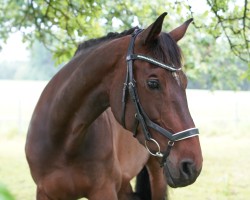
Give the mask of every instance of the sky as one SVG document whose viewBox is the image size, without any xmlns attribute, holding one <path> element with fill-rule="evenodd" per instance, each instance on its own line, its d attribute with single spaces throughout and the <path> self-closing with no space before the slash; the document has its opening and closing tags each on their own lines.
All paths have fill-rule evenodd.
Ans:
<svg viewBox="0 0 250 200">
<path fill-rule="evenodd" d="M 27 49 L 27 44 L 23 43 L 21 33 L 14 33 L 16 34 L 12 34 L 7 41 L 7 43 L 2 45 L 2 49 L 0 52 L 0 61 L 14 61 L 12 60 L 19 61 L 27 61 L 29 58 L 29 52 Z"/>
<path fill-rule="evenodd" d="M 207 5 L 205 0 L 188 0 L 188 1 L 192 8 L 192 11 L 200 14 L 200 13 L 204 12 L 204 10 L 208 9 L 208 5 Z"/>
</svg>

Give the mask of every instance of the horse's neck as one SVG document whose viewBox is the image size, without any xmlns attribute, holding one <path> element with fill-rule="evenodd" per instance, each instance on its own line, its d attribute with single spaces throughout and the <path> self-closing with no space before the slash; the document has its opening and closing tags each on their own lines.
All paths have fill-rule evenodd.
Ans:
<svg viewBox="0 0 250 200">
<path fill-rule="evenodd" d="M 109 106 L 109 80 L 115 70 L 114 69 L 117 61 L 115 57 L 108 55 L 110 52 L 99 47 L 94 53 L 91 53 L 85 58 L 81 55 L 76 56 L 66 67 L 67 68 L 73 67 L 74 71 L 70 73 L 66 81 L 59 86 L 59 89 L 52 101 L 50 112 L 50 118 L 52 126 L 64 128 L 71 132 L 80 129 L 84 131 L 93 121 L 96 118 Z M 61 75 L 65 78 L 65 74 Z M 114 52 L 114 49 L 110 50 Z M 66 69 L 64 73 L 67 73 Z M 58 80 L 58 77 L 54 78 Z"/>
</svg>

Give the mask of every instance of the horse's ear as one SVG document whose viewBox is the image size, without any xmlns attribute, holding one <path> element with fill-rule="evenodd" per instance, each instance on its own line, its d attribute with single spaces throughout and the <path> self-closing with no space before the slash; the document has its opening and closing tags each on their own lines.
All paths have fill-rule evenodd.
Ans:
<svg viewBox="0 0 250 200">
<path fill-rule="evenodd" d="M 162 29 L 162 25 L 165 17 L 167 14 L 167 12 L 165 12 L 159 16 L 153 24 L 152 24 L 142 32 L 139 36 L 139 37 L 141 40 L 143 44 L 147 44 L 150 43 L 150 42 L 155 40 L 159 35 Z"/>
<path fill-rule="evenodd" d="M 169 33 L 170 35 L 176 42 L 180 40 L 184 36 L 189 25 L 193 20 L 193 18 L 190 19 L 185 22 L 180 26 L 176 28 L 170 32 Z"/>
</svg>

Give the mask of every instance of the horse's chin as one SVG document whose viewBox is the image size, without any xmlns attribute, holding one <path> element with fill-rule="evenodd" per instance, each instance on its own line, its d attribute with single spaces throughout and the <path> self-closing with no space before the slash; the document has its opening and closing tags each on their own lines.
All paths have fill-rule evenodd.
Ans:
<svg viewBox="0 0 250 200">
<path fill-rule="evenodd" d="M 172 178 L 172 177 L 166 174 L 165 175 L 166 181 L 169 186 L 173 188 L 177 188 L 178 187 L 175 183 L 175 182 Z"/>
<path fill-rule="evenodd" d="M 167 184 L 171 187 L 173 188 L 177 188 L 179 186 L 174 182 L 176 182 L 174 178 L 172 176 L 167 165 L 165 163 L 164 168 L 164 173 L 166 180 Z"/>
<path fill-rule="evenodd" d="M 167 183 L 170 187 L 174 188 L 183 187 L 193 184 L 195 181 L 196 180 L 190 181 L 185 181 L 181 180 L 181 182 L 178 178 L 178 180 L 176 179 L 172 179 L 172 177 L 165 176 Z"/>
</svg>

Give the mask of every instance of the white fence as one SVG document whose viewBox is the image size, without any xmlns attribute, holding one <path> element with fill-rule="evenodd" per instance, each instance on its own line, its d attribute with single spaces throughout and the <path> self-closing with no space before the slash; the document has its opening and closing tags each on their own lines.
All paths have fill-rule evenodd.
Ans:
<svg viewBox="0 0 250 200">
<path fill-rule="evenodd" d="M 244 132 L 244 133 L 250 130 L 250 92 L 217 91 L 214 92 L 201 90 L 188 90 L 187 93 L 190 111 L 198 128 L 201 128 L 203 132 L 210 134 L 222 132 L 224 134 L 228 132 L 235 132 L 236 134 Z M 17 134 L 26 133 L 33 110 L 40 95 L 47 82 L 39 81 L 0 81 L 0 134 Z"/>
</svg>

